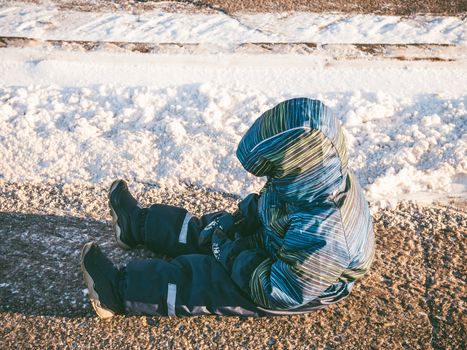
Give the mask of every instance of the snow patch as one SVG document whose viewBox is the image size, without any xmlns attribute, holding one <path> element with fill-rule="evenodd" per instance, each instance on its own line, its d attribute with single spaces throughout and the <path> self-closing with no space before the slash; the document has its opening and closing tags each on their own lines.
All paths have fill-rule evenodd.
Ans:
<svg viewBox="0 0 467 350">
<path fill-rule="evenodd" d="M 184 183 L 197 185 L 240 195 L 259 189 L 264 181 L 246 173 L 235 156 L 236 146 L 249 125 L 263 112 L 289 96 L 286 92 L 281 96 L 273 96 L 263 93 L 254 93 L 244 88 L 223 87 L 216 84 L 201 84 L 175 88 L 119 87 L 104 85 L 95 87 L 69 88 L 55 86 L 43 87 L 0 87 L 0 100 L 5 114 L 0 115 L 0 150 L 3 160 L 0 166 L 0 178 L 9 181 L 84 183 L 103 183 L 119 177 L 176 188 Z M 400 199 L 439 197 L 465 197 L 467 168 L 466 153 L 466 96 L 454 98 L 437 95 L 402 97 L 389 94 L 357 91 L 350 93 L 311 94 L 310 97 L 319 98 L 332 107 L 344 126 L 350 154 L 350 164 L 374 206 L 381 207 L 393 206 Z"/>
</svg>

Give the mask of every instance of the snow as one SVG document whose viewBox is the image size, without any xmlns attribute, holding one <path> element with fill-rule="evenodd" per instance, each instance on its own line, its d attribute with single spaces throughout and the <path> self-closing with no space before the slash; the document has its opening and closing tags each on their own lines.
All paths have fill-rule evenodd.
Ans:
<svg viewBox="0 0 467 350">
<path fill-rule="evenodd" d="M 0 32 L 5 36 L 20 36 L 41 39 L 58 40 L 113 41 L 160 43 L 207 43 L 221 47 L 230 47 L 247 42 L 305 42 L 328 43 L 429 43 L 467 45 L 466 31 L 467 19 L 456 17 L 422 16 L 401 17 L 395 16 L 380 16 L 356 14 L 282 13 L 247 14 L 237 14 L 230 16 L 221 12 L 213 14 L 199 14 L 171 13 L 156 11 L 135 14 L 126 12 L 96 13 L 69 11 L 62 11 L 53 6 L 21 4 L 0 9 Z"/>
<path fill-rule="evenodd" d="M 260 114 L 284 99 L 299 96 L 321 99 L 332 108 L 344 126 L 350 155 L 350 163 L 374 208 L 392 206 L 403 198 L 423 202 L 454 197 L 467 199 L 467 94 L 467 59 L 459 58 L 451 62 L 408 61 L 355 59 L 347 60 L 321 53 L 310 55 L 290 54 L 255 54 L 199 52 L 195 55 L 179 54 L 144 54 L 101 50 L 86 52 L 51 47 L 0 48 L 0 180 L 15 182 L 36 182 L 98 184 L 122 177 L 134 182 L 150 184 L 176 189 L 187 183 L 243 196 L 260 188 L 263 182 L 246 173 L 235 157 L 236 146 L 243 134 Z M 240 23 L 221 14 L 204 22 L 203 30 L 194 25 L 201 15 L 163 14 L 158 16 L 145 15 L 60 12 L 53 7 L 24 6 L 0 8 L 0 35 L 18 35 L 45 39 L 167 41 L 208 41 L 220 45 L 233 45 L 245 40 L 351 42 L 427 42 L 465 45 L 465 20 L 448 17 L 399 18 L 356 15 L 335 20 L 337 15 L 293 14 L 286 16 L 268 14 L 258 15 L 241 15 L 243 32 L 239 30 Z M 131 25 L 137 16 L 148 27 L 146 32 Z M 318 31 L 317 21 L 326 21 L 334 23 Z M 78 24 L 90 16 L 95 19 L 86 26 Z M 273 16 L 282 25 L 267 25 Z M 220 33 L 229 39 L 221 44 Z M 43 29 L 46 20 L 54 25 Z"/>
<path fill-rule="evenodd" d="M 277 94 L 287 91 L 296 94 L 305 94 L 317 92 L 343 92 L 358 90 L 377 92 L 382 91 L 399 95 L 431 93 L 463 94 L 465 89 L 467 67 L 464 60 L 445 63 L 434 62 L 378 61 L 359 60 L 341 61 L 318 55 L 314 56 L 286 54 L 269 55 L 225 54 L 208 54 L 186 55 L 122 53 L 99 51 L 86 53 L 28 48 L 6 48 L 1 50 L 0 74 L 3 83 L 9 85 L 30 85 L 89 86 L 103 84 L 130 86 L 176 87 L 191 84 L 210 83 L 238 87 L 246 85 L 266 93 Z"/>
<path fill-rule="evenodd" d="M 8 181 L 101 183 L 122 177 L 145 183 L 156 183 L 162 186 L 173 187 L 183 182 L 243 195 L 260 187 L 261 181 L 246 174 L 235 157 L 235 148 L 242 135 L 261 112 L 293 94 L 271 95 L 244 87 L 238 88 L 206 83 L 167 88 L 98 86 L 92 87 L 62 87 L 58 86 L 6 87 L 0 89 L 1 110 L 0 135 L 0 150 L 3 160 L 0 170 L 1 176 Z M 425 192 L 444 196 L 465 193 L 465 183 L 456 185 L 456 180 L 466 172 L 467 164 L 465 156 L 466 144 L 465 133 L 466 97 L 454 98 L 437 94 L 428 94 L 411 98 L 403 98 L 380 92 L 376 94 L 357 92 L 347 93 L 309 93 L 310 97 L 320 98 L 333 108 L 345 127 L 352 166 L 366 191 L 369 199 L 381 206 Z"/>
</svg>

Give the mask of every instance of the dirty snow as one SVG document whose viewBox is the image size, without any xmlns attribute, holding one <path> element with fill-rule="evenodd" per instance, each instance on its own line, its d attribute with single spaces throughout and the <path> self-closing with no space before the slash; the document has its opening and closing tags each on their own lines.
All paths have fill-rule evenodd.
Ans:
<svg viewBox="0 0 467 350">
<path fill-rule="evenodd" d="M 458 17 L 446 17 L 421 15 L 408 17 L 352 14 L 284 13 L 238 14 L 231 16 L 221 12 L 209 14 L 168 13 L 159 11 L 136 13 L 117 12 L 101 13 L 62 11 L 51 5 L 36 5 L 19 4 L 0 8 L 0 33 L 4 36 L 20 36 L 40 39 L 67 40 L 144 42 L 153 43 L 197 43 L 210 44 L 222 47 L 229 47 L 248 42 L 305 42 L 328 43 L 436 43 L 466 45 L 467 41 L 466 33 L 467 19 Z"/>
</svg>

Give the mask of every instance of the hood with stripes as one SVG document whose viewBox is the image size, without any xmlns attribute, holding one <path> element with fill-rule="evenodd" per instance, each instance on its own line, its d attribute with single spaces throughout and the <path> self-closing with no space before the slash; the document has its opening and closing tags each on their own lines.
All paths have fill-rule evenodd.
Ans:
<svg viewBox="0 0 467 350">
<path fill-rule="evenodd" d="M 348 160 L 344 137 L 340 125 L 329 109 L 321 101 L 305 98 L 298 98 L 284 101 L 260 116 L 244 136 L 239 144 L 237 151 L 237 156 L 244 168 L 255 176 L 267 176 L 269 182 L 284 201 L 293 202 L 299 205 L 318 201 L 342 189 L 347 173 L 347 166 Z"/>
<path fill-rule="evenodd" d="M 367 271 L 373 258 L 374 242 L 370 211 L 363 192 L 348 166 L 348 159 L 343 132 L 338 120 L 321 101 L 304 98 L 294 98 L 280 103 L 260 116 L 240 141 L 237 151 L 238 158 L 245 169 L 256 176 L 267 176 L 267 181 L 258 198 L 258 214 L 261 224 L 261 245 L 270 256 L 252 272 L 249 284 L 253 300 L 258 304 L 271 309 L 289 309 L 303 306 L 312 301 L 320 300 L 331 289 L 342 283 L 350 285 Z"/>
</svg>

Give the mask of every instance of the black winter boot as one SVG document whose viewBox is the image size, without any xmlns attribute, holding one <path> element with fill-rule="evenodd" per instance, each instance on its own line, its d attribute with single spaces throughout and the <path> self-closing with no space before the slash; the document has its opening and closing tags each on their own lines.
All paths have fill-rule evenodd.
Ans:
<svg viewBox="0 0 467 350">
<path fill-rule="evenodd" d="M 144 243 L 140 236 L 141 226 L 140 220 L 142 211 L 145 211 L 131 194 L 128 189 L 127 183 L 123 180 L 115 180 L 112 184 L 108 194 L 110 211 L 111 211 L 114 234 L 117 244 L 124 249 L 129 249 Z"/>
<path fill-rule="evenodd" d="M 91 303 L 98 316 L 103 319 L 109 318 L 117 314 L 122 314 L 124 310 L 122 300 L 119 292 L 120 276 L 120 272 L 112 263 L 101 251 L 97 244 L 90 242 L 84 245 L 81 254 L 81 267 L 85 282 L 87 286 Z"/>
</svg>

